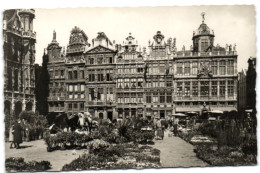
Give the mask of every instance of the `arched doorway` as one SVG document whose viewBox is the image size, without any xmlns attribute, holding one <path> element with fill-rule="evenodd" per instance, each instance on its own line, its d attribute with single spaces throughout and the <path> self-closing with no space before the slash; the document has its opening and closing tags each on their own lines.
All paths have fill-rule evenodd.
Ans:
<svg viewBox="0 0 260 173">
<path fill-rule="evenodd" d="M 99 119 L 103 119 L 104 117 L 103 118 L 103 113 L 99 113 Z"/>
<path fill-rule="evenodd" d="M 5 115 L 10 115 L 11 113 L 11 102 L 7 100 L 4 102 L 4 111 Z"/>
<path fill-rule="evenodd" d="M 19 101 L 18 100 L 15 104 L 15 108 L 14 113 L 16 118 L 18 118 L 18 117 L 22 110 L 22 103 Z"/>
<path fill-rule="evenodd" d="M 26 105 L 25 111 L 26 110 L 27 111 L 31 111 L 32 109 L 32 102 L 28 102 Z"/>
</svg>

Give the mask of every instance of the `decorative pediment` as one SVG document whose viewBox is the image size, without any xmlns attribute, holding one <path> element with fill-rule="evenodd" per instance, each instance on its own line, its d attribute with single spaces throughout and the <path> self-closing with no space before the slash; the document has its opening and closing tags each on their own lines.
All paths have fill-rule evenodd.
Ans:
<svg viewBox="0 0 260 173">
<path fill-rule="evenodd" d="M 98 46 L 93 48 L 87 51 L 86 53 L 92 53 L 90 54 L 95 53 L 114 53 L 115 51 L 111 49 L 104 47 L 100 45 Z"/>
</svg>

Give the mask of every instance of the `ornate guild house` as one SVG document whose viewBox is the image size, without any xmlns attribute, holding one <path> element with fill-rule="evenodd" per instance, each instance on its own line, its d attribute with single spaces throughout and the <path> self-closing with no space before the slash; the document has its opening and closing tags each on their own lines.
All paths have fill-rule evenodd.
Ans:
<svg viewBox="0 0 260 173">
<path fill-rule="evenodd" d="M 33 29 L 33 21 L 35 17 L 35 11 L 32 9 L 15 9 L 11 10 L 7 10 L 3 12 L 3 36 L 4 44 L 3 42 L 4 64 L 4 112 L 6 116 L 11 115 L 18 116 L 22 110 L 31 110 L 35 111 L 35 93 L 34 95 L 35 87 L 35 71 L 34 67 L 35 59 L 35 52 L 36 34 Z"/>
<path fill-rule="evenodd" d="M 100 119 L 108 119 L 123 118 L 135 116 L 142 117 L 151 117 L 158 116 L 161 118 L 177 113 L 196 112 L 200 114 L 203 109 L 225 111 L 237 110 L 237 58 L 236 45 L 226 45 L 224 48 L 219 45 L 214 46 L 214 31 L 209 28 L 204 20 L 204 14 L 202 14 L 203 18 L 202 22 L 197 30 L 193 32 L 192 41 L 192 45 L 188 51 L 184 45 L 181 51 L 177 51 L 176 42 L 175 38 L 164 39 L 166 38 L 159 30 L 153 37 L 153 41 L 149 42 L 148 48 L 141 48 L 136 40 L 131 33 L 127 36 L 122 44 L 116 44 L 109 39 L 104 32 L 98 32 L 97 37 L 89 41 L 87 36 L 82 30 L 77 27 L 72 29 L 67 49 L 60 47 L 56 39 L 56 34 L 54 31 L 52 42 L 48 45 L 47 50 L 43 58 L 48 60 L 48 70 L 50 77 L 50 84 L 49 82 L 50 93 L 48 98 L 49 112 L 64 112 L 70 114 L 81 112 L 87 112 Z"/>
</svg>

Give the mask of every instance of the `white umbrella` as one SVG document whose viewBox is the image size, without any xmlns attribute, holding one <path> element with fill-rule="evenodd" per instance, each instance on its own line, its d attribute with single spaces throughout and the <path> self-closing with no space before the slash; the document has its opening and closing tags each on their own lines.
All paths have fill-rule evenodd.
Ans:
<svg viewBox="0 0 260 173">
<path fill-rule="evenodd" d="M 223 111 L 215 110 L 209 112 L 213 113 L 222 114 L 223 114 Z"/>
<path fill-rule="evenodd" d="M 172 115 L 175 116 L 183 117 L 187 116 L 187 115 L 180 113 L 177 113 L 175 114 Z"/>
</svg>

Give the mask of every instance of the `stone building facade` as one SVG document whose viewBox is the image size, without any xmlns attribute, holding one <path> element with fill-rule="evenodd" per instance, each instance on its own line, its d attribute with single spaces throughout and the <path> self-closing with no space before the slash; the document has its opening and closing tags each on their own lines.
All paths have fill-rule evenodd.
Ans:
<svg viewBox="0 0 260 173">
<path fill-rule="evenodd" d="M 194 33 L 192 38 L 193 42 L 189 50 L 186 50 L 184 45 L 181 51 L 177 51 L 175 38 L 165 39 L 164 35 L 159 31 L 154 35 L 147 49 L 145 47 L 141 49 L 134 37 L 130 34 L 122 44 L 116 44 L 109 39 L 103 32 L 99 32 L 96 38 L 94 38 L 90 44 L 85 32 L 76 27 L 71 32 L 69 44 L 66 51 L 60 47 L 56 40 L 56 33 L 54 33 L 53 40 L 47 48 L 49 60 L 49 72 L 52 77 L 50 84 L 51 92 L 49 98 L 49 111 L 63 112 L 71 114 L 87 111 L 94 116 L 101 119 L 107 119 L 124 118 L 133 116 L 144 117 L 149 117 L 157 116 L 163 118 L 176 113 L 196 112 L 200 113 L 202 109 L 226 111 L 237 110 L 237 57 L 236 46 L 226 45 L 224 48 L 218 45 L 214 46 L 214 32 L 205 24 L 203 19 L 202 23 Z"/>
<path fill-rule="evenodd" d="M 35 77 L 35 71 L 34 67 L 35 59 L 35 53 L 36 33 L 33 29 L 33 21 L 35 17 L 35 11 L 32 9 L 15 9 L 11 10 L 7 10 L 3 12 L 3 35 L 4 71 L 4 109 L 5 115 L 13 115 L 17 117 L 21 111 L 26 110 L 30 110 L 35 111 Z"/>
<path fill-rule="evenodd" d="M 186 50 L 183 46 L 182 51 L 178 51 L 174 58 L 174 96 L 175 112 L 188 112 L 186 111 L 200 112 L 203 107 L 209 110 L 215 110 L 226 111 L 237 110 L 237 58 L 236 45 L 228 45 L 224 48 L 218 45 L 214 47 L 214 31 L 209 28 L 204 22 L 204 20 L 197 30 L 193 32 L 193 44 L 190 48 L 190 50 Z"/>
</svg>

